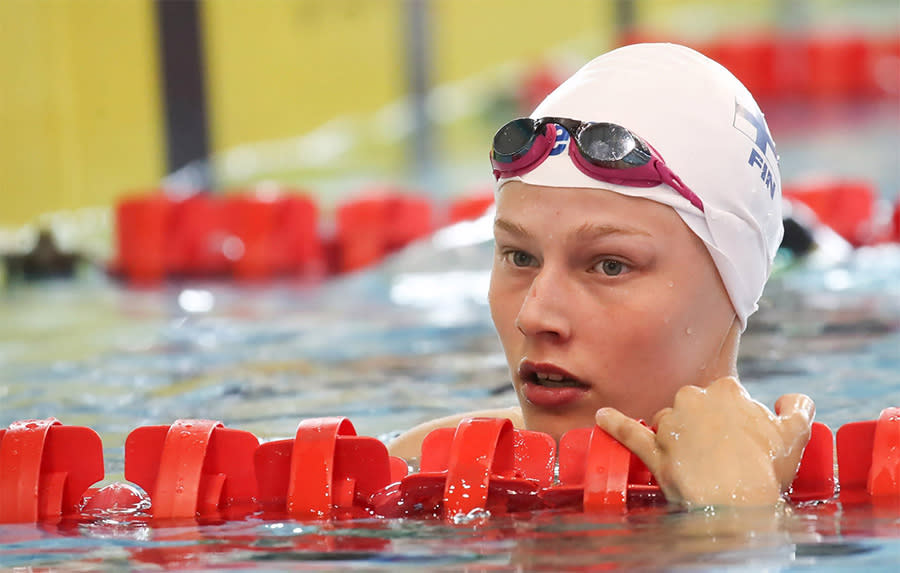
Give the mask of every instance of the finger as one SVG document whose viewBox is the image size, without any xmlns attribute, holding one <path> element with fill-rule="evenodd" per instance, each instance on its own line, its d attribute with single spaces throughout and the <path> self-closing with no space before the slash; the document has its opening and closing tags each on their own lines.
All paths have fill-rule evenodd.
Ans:
<svg viewBox="0 0 900 573">
<path fill-rule="evenodd" d="M 780 397 L 775 403 L 775 411 L 777 415 L 781 416 L 783 411 L 786 415 L 790 411 L 808 411 L 810 420 L 814 417 L 815 409 L 814 403 L 808 396 L 801 394 L 787 394 Z"/>
<path fill-rule="evenodd" d="M 661 420 L 672 412 L 674 410 L 670 407 L 665 407 L 658 411 L 653 417 L 651 423 L 652 428 L 658 428 Z"/>
<path fill-rule="evenodd" d="M 777 400 L 775 406 L 778 427 L 784 443 L 791 453 L 791 458 L 796 457 L 798 464 L 803 449 L 808 441 L 811 431 L 811 426 L 815 411 L 814 403 L 808 396 L 801 394 L 786 394 Z"/>
<path fill-rule="evenodd" d="M 738 397 L 742 397 L 750 399 L 750 395 L 740 382 L 734 376 L 727 376 L 718 379 L 711 383 L 707 388 L 708 391 L 713 392 L 721 392 L 727 395 Z"/>
<path fill-rule="evenodd" d="M 706 390 L 710 393 L 716 393 L 720 395 L 727 396 L 733 405 L 743 404 L 743 406 L 751 409 L 748 413 L 755 409 L 762 416 L 767 419 L 774 421 L 775 418 L 770 410 L 763 404 L 758 401 L 753 399 L 750 394 L 737 378 L 730 376 L 716 379 Z"/>
<path fill-rule="evenodd" d="M 680 388 L 676 393 L 673 402 L 673 408 L 676 410 L 688 410 L 696 408 L 698 403 L 702 400 L 706 393 L 705 389 L 692 385 L 688 385 Z"/>
<path fill-rule="evenodd" d="M 599 427 L 604 430 L 642 460 L 652 474 L 657 475 L 661 465 L 662 454 L 657 445 L 656 436 L 651 430 L 637 421 L 626 416 L 614 408 L 602 408 L 596 412 L 596 422 Z"/>
</svg>

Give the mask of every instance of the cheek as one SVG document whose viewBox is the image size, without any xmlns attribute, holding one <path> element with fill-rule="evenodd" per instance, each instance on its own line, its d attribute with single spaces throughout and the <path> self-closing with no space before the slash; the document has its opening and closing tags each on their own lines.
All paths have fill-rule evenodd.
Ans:
<svg viewBox="0 0 900 573">
<path fill-rule="evenodd" d="M 695 344 L 707 344 L 718 340 L 729 327 L 734 317 L 734 311 L 729 298 L 713 264 L 705 252 L 696 257 L 696 264 L 690 268 L 690 273 L 681 278 L 684 285 L 679 325 L 683 332 L 693 338 Z"/>
<path fill-rule="evenodd" d="M 601 336 L 623 356 L 632 356 L 640 363 L 649 365 L 672 353 L 669 348 L 675 345 L 678 332 L 679 317 L 671 306 L 657 298 L 650 301 L 645 305 L 635 304 L 618 308 L 611 312 L 607 318 L 594 328 L 597 337 Z"/>
<path fill-rule="evenodd" d="M 659 291 L 653 303 L 653 311 L 645 314 L 643 327 L 633 333 L 641 339 L 632 341 L 635 346 L 643 346 L 651 351 L 656 363 L 668 373 L 667 377 L 676 388 L 684 384 L 700 384 L 707 367 L 717 364 L 724 339 L 732 323 L 734 315 L 730 301 L 716 273 L 707 268 L 696 268 L 693 273 L 686 273 L 672 280 L 675 286 Z"/>
<path fill-rule="evenodd" d="M 492 273 L 488 294 L 488 300 L 491 317 L 497 331 L 505 346 L 506 340 L 515 329 L 515 322 L 518 310 L 514 293 L 508 288 L 504 289 L 504 282 L 497 278 L 496 274 Z"/>
<path fill-rule="evenodd" d="M 602 341 L 603 349 L 597 356 L 603 356 L 633 384 L 649 384 L 657 388 L 670 380 L 676 388 L 684 382 L 686 366 L 684 361 L 685 345 L 691 342 L 687 324 L 690 314 L 684 307 L 684 296 L 664 283 L 664 288 L 650 289 L 639 295 L 632 290 L 632 298 L 628 302 L 607 307 L 606 316 L 601 320 L 592 321 L 592 339 Z"/>
</svg>

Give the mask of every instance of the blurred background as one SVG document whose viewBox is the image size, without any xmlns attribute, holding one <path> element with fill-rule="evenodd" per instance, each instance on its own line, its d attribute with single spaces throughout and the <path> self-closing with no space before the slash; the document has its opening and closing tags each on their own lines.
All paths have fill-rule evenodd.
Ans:
<svg viewBox="0 0 900 573">
<path fill-rule="evenodd" d="M 327 226 L 337 204 L 375 189 L 427 197 L 434 207 L 431 217 L 440 223 L 454 198 L 485 195 L 492 183 L 486 155 L 494 129 L 513 116 L 529 113 L 534 104 L 577 67 L 606 50 L 638 38 L 689 43 L 725 64 L 758 96 L 781 150 L 786 183 L 814 174 L 867 179 L 880 197 L 893 200 L 900 186 L 896 133 L 900 111 L 900 7 L 895 0 L 739 0 L 728 2 L 677 0 L 312 0 L 3 0 L 0 4 L 0 253 L 25 253 L 37 245 L 40 229 L 50 230 L 61 248 L 84 253 L 92 260 L 107 262 L 116 257 L 114 207 L 126 197 L 161 191 L 178 199 L 198 193 L 229 195 L 267 188 L 311 197 L 318 210 L 317 226 Z M 877 133 L 871 149 L 848 163 L 840 141 L 816 142 L 809 132 L 839 115 L 845 130 L 860 125 Z M 789 140 L 798 132 L 826 150 L 815 156 L 793 149 Z"/>
</svg>

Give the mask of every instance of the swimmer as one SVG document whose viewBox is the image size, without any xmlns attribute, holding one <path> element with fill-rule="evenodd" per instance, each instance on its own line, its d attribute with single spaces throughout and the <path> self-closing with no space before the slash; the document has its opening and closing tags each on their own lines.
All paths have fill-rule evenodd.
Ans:
<svg viewBox="0 0 900 573">
<path fill-rule="evenodd" d="M 519 405 L 510 409 L 474 411 L 428 422 L 406 432 L 389 445 L 392 455 L 418 458 L 424 436 L 437 427 L 453 427 L 466 416 L 509 417 L 517 428 L 545 432 L 557 439 L 569 429 L 599 425 L 646 462 L 669 501 L 689 505 L 776 505 L 792 482 L 809 436 L 815 406 L 808 397 L 794 393 L 780 397 L 773 412 L 751 398 L 738 381 L 737 360 L 741 334 L 761 295 L 783 234 L 779 166 L 770 132 L 753 97 L 728 70 L 695 51 L 673 44 L 640 44 L 622 47 L 592 60 L 550 94 L 529 117 L 511 121 L 497 131 L 490 154 L 496 182 L 495 249 L 489 292 L 490 312 L 503 347 Z"/>
</svg>

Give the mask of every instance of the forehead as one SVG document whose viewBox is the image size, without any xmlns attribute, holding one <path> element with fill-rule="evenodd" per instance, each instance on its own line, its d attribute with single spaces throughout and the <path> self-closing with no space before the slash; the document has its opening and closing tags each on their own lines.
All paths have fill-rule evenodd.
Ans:
<svg viewBox="0 0 900 573">
<path fill-rule="evenodd" d="M 647 199 L 627 196 L 609 190 L 597 189 L 545 187 L 510 181 L 503 186 L 497 196 L 497 219 L 536 231 L 572 231 L 589 226 L 620 228 L 628 232 L 664 238 L 673 238 L 684 234 L 693 235 L 678 215 L 671 207 Z"/>
</svg>

